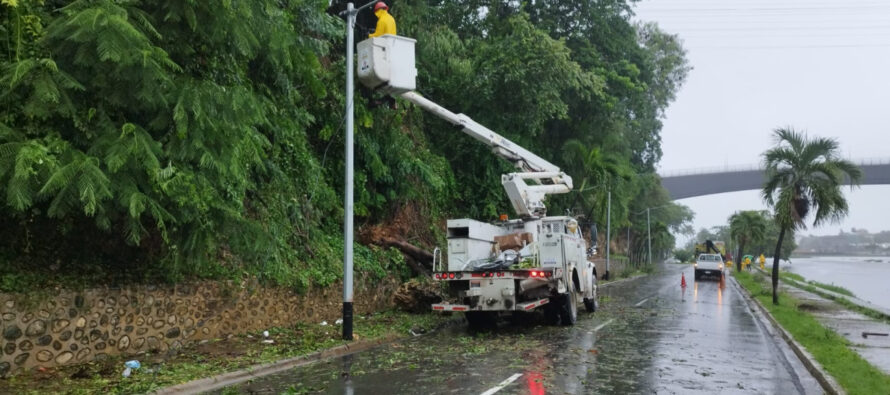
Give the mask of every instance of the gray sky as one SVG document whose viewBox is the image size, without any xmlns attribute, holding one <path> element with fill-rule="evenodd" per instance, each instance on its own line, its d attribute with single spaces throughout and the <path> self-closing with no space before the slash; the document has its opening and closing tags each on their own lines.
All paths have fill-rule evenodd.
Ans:
<svg viewBox="0 0 890 395">
<path fill-rule="evenodd" d="M 844 155 L 854 160 L 865 158 L 890 158 L 890 134 L 887 127 L 890 108 L 890 0 L 644 0 L 636 5 L 637 20 L 657 22 L 664 31 L 679 35 L 688 51 L 688 59 L 693 69 L 667 114 L 662 134 L 664 155 L 660 165 L 660 171 L 753 164 L 760 160 L 759 154 L 772 146 L 771 131 L 775 128 L 789 125 L 817 136 L 838 138 Z M 890 230 L 889 186 L 864 186 L 847 194 L 851 204 L 850 216 L 840 224 L 807 229 L 803 234 L 836 234 L 841 228 L 862 227 L 871 231 Z M 745 191 L 679 200 L 696 212 L 695 229 L 726 224 L 727 217 L 737 210 L 765 209 L 757 191 Z M 699 155 L 703 148 L 710 149 L 706 156 Z"/>
</svg>

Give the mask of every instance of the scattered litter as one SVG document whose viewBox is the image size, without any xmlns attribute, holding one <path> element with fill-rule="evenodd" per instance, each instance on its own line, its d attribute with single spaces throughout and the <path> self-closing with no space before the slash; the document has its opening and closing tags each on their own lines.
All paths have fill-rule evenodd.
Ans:
<svg viewBox="0 0 890 395">
<path fill-rule="evenodd" d="M 862 337 L 864 338 L 868 338 L 868 336 L 886 336 L 890 335 L 890 334 L 886 333 L 867 332 L 862 332 Z"/>
<path fill-rule="evenodd" d="M 263 331 L 263 333 L 262 333 L 265 338 L 268 338 L 269 336 L 269 331 L 265 330 L 267 331 Z"/>
<path fill-rule="evenodd" d="M 273 344 L 275 341 L 271 339 L 268 339 L 260 341 L 265 344 Z"/>
<path fill-rule="evenodd" d="M 413 329 L 409 329 L 409 333 L 414 336 L 417 337 L 415 336 L 420 336 L 420 334 L 415 332 L 414 331 Z"/>
<path fill-rule="evenodd" d="M 131 375 L 133 370 L 139 369 L 141 366 L 140 362 L 137 360 L 131 360 L 125 362 L 125 368 L 123 372 L 122 373 L 123 378 L 127 378 Z"/>
<path fill-rule="evenodd" d="M 591 352 L 590 353 L 594 354 L 598 354 L 598 350 L 596 349 L 591 349 L 587 351 Z"/>
<path fill-rule="evenodd" d="M 337 319 L 335 322 L 336 325 L 341 325 L 343 322 L 343 320 L 341 319 Z"/>
<path fill-rule="evenodd" d="M 319 324 L 322 326 L 326 326 L 328 325 L 327 321 L 323 321 Z"/>
<path fill-rule="evenodd" d="M 248 334 L 247 333 L 246 337 L 251 339 L 254 338 L 252 335 Z"/>
</svg>

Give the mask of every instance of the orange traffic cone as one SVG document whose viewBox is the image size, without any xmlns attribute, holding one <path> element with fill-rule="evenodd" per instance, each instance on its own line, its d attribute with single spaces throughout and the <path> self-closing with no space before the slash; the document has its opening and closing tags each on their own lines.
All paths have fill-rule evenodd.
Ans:
<svg viewBox="0 0 890 395">
<path fill-rule="evenodd" d="M 686 288 L 687 286 L 685 278 L 685 274 L 683 273 L 681 273 L 681 286 L 682 288 Z"/>
</svg>

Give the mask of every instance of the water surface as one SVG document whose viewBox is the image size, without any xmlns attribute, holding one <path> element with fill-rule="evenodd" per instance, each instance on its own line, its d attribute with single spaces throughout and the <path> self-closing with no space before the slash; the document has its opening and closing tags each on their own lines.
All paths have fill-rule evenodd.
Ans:
<svg viewBox="0 0 890 395">
<path fill-rule="evenodd" d="M 827 284 L 835 284 L 848 289 L 857 297 L 885 308 L 890 309 L 890 257 L 850 257 L 832 256 L 825 257 L 791 258 L 791 264 L 784 265 L 784 269 L 799 274 L 807 279 Z M 772 262 L 768 259 L 768 265 Z"/>
</svg>

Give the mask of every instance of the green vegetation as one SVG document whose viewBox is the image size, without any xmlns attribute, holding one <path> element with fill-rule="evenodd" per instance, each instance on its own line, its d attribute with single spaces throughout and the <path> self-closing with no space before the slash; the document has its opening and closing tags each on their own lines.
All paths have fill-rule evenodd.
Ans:
<svg viewBox="0 0 890 395">
<path fill-rule="evenodd" d="M 66 366 L 9 378 L 0 383 L 0 392 L 7 393 L 33 394 L 52 393 L 85 394 L 98 392 L 120 394 L 147 393 L 164 387 L 292 357 L 304 355 L 343 344 L 339 326 L 321 326 L 317 324 L 302 324 L 289 328 L 273 328 L 269 330 L 273 344 L 262 344 L 262 333 L 247 334 L 188 347 L 178 354 L 160 354 L 139 356 L 143 366 L 126 379 L 121 376 L 124 362 L 134 357 L 116 357 L 77 366 Z M 455 318 L 441 315 L 414 315 L 398 312 L 385 312 L 357 318 L 360 325 L 355 326 L 356 339 L 367 340 L 410 336 L 409 330 L 430 331 Z"/>
<path fill-rule="evenodd" d="M 771 303 L 771 290 L 765 276 L 738 271 L 735 275 L 740 284 L 748 290 L 762 305 L 766 307 L 779 323 L 792 335 L 795 340 L 804 346 L 823 367 L 849 394 L 874 394 L 881 393 L 890 387 L 890 375 L 885 374 L 860 357 L 857 353 L 851 350 L 847 340 L 818 322 L 808 313 L 799 309 L 797 300 L 783 292 L 782 298 L 786 303 L 780 305 Z"/>
<path fill-rule="evenodd" d="M 301 289 L 328 285 L 341 276 L 342 232 L 344 22 L 336 16 L 345 1 L 300 0 L 210 1 L 17 0 L 0 3 L 0 185 L 0 287 L 9 292 L 69 283 L 66 276 L 83 276 L 85 283 L 174 282 L 189 278 L 258 278 L 262 281 Z M 653 170 L 660 157 L 661 118 L 689 70 L 679 39 L 652 26 L 631 23 L 631 0 L 488 3 L 462 0 L 449 2 L 401 2 L 392 8 L 402 34 L 417 38 L 420 91 L 457 112 L 462 112 L 560 166 L 576 178 L 576 192 L 550 201 L 551 213 L 571 211 L 594 223 L 606 223 L 603 195 L 612 190 L 612 226 L 630 228 L 634 242 L 630 253 L 641 252 L 645 223 L 630 213 L 670 203 Z M 356 98 L 356 214 L 360 232 L 390 226 L 405 239 L 424 247 L 442 244 L 441 219 L 452 216 L 492 220 L 510 208 L 499 183 L 500 174 L 512 169 L 481 145 L 410 105 L 377 106 L 381 94 L 366 92 Z M 693 216 L 687 208 L 676 205 L 652 212 L 652 252 L 670 251 L 675 240 L 669 231 L 679 229 Z M 376 275 L 406 271 L 397 255 L 364 238 L 356 251 L 356 269 Z M 34 278 L 18 275 L 27 268 Z"/>
<path fill-rule="evenodd" d="M 774 131 L 776 146 L 763 154 L 767 180 L 762 189 L 762 196 L 767 205 L 774 210 L 775 221 L 780 230 L 774 254 L 772 273 L 773 304 L 779 304 L 778 283 L 780 254 L 785 233 L 806 227 L 805 221 L 809 213 L 813 210 L 813 227 L 826 222 L 837 222 L 848 213 L 848 205 L 840 186 L 847 182 L 852 186 L 857 185 L 863 174 L 861 169 L 853 163 L 840 157 L 838 140 L 827 138 L 812 138 L 791 128 L 781 128 Z"/>
<path fill-rule="evenodd" d="M 733 239 L 737 241 L 738 251 L 736 255 L 736 271 L 741 271 L 745 248 L 750 243 L 756 243 L 762 241 L 766 237 L 770 222 L 767 216 L 768 213 L 750 210 L 737 212 L 729 217 L 730 227 L 730 233 Z"/>
<path fill-rule="evenodd" d="M 767 232 L 763 239 L 758 242 L 752 242 L 744 249 L 756 257 L 762 254 L 769 256 L 773 253 L 778 240 L 779 228 L 773 219 L 769 218 L 767 225 Z M 730 227 L 728 224 L 723 226 L 716 226 L 709 229 L 701 228 L 696 234 L 683 248 L 693 252 L 695 243 L 705 240 L 716 240 L 729 241 L 733 240 Z M 781 254 L 782 259 L 788 259 L 797 247 L 793 236 L 794 232 L 785 232 L 788 236 L 782 245 Z"/>
</svg>

